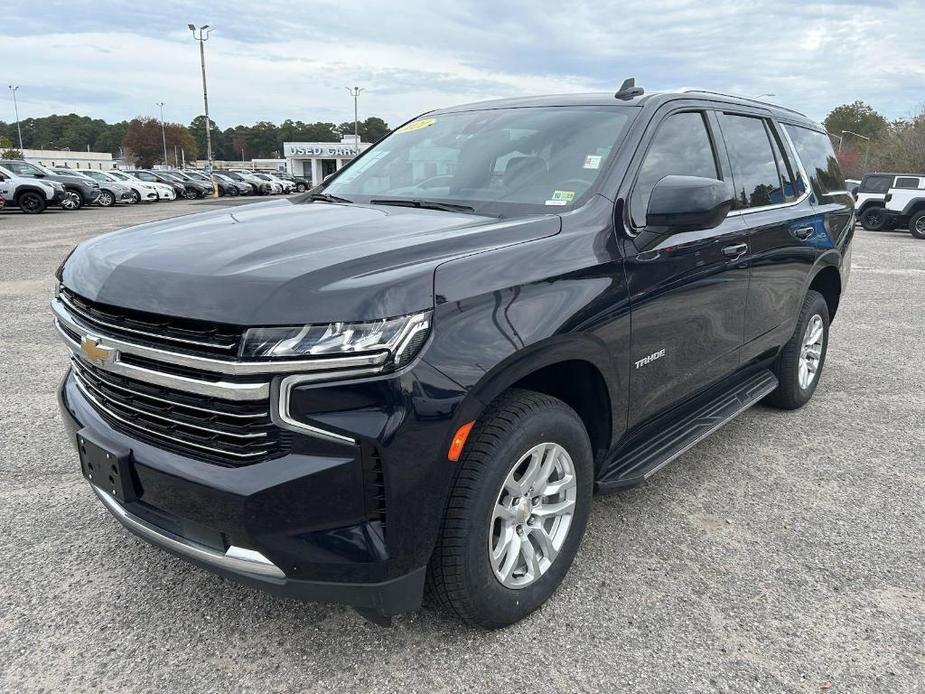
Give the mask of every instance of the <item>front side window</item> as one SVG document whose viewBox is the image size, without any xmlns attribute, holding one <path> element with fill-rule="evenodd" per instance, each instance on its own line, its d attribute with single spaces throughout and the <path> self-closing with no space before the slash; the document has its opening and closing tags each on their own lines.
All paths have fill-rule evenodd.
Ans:
<svg viewBox="0 0 925 694">
<path fill-rule="evenodd" d="M 892 184 L 892 176 L 870 175 L 864 177 L 858 191 L 862 193 L 883 194 L 888 192 Z"/>
<path fill-rule="evenodd" d="M 798 155 L 810 179 L 811 185 L 816 197 L 820 201 L 829 193 L 838 192 L 846 190 L 845 182 L 829 137 L 826 133 L 799 126 L 787 124 L 783 126 L 792 140 Z"/>
<path fill-rule="evenodd" d="M 325 188 L 326 193 L 357 201 L 434 200 L 470 207 L 477 212 L 500 215 L 536 212 L 558 212 L 573 205 L 596 184 L 637 108 L 615 105 L 506 108 L 459 112 L 422 117 L 394 131 L 345 168 Z"/>
<path fill-rule="evenodd" d="M 895 188 L 910 189 L 917 189 L 919 186 L 919 179 L 915 177 L 897 177 L 894 186 Z"/>
<path fill-rule="evenodd" d="M 718 179 L 718 169 L 703 114 L 699 112 L 684 112 L 671 115 L 661 123 L 645 155 L 630 197 L 630 212 L 633 224 L 637 228 L 645 226 L 649 198 L 656 183 L 668 175 L 682 175 Z"/>
<path fill-rule="evenodd" d="M 45 175 L 47 173 L 43 171 L 38 167 L 23 161 L 10 161 L 7 165 L 13 172 L 21 176 L 33 178 Z"/>
<path fill-rule="evenodd" d="M 781 203 L 785 201 L 785 192 L 781 182 L 778 164 L 764 120 L 758 117 L 724 114 L 722 125 L 724 137 L 731 162 L 732 172 L 736 193 L 733 209 L 747 209 Z"/>
</svg>

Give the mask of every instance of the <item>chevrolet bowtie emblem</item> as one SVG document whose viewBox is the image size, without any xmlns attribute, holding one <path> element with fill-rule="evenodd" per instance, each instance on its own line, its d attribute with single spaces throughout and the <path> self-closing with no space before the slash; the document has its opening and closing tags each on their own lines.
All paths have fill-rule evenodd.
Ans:
<svg viewBox="0 0 925 694">
<path fill-rule="evenodd" d="M 90 362 L 99 366 L 102 366 L 111 360 L 114 349 L 101 345 L 98 337 L 86 336 L 81 339 L 81 350 Z"/>
</svg>

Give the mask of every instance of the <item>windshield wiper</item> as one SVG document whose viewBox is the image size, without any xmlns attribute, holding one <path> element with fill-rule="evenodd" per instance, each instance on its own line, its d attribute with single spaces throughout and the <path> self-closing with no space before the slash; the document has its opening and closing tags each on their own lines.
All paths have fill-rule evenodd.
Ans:
<svg viewBox="0 0 925 694">
<path fill-rule="evenodd" d="M 319 193 L 312 193 L 309 197 L 310 200 L 315 201 L 322 201 L 332 203 L 343 203 L 350 204 L 354 201 L 327 193 L 317 192 Z"/>
<path fill-rule="evenodd" d="M 472 213 L 476 210 L 471 206 L 435 201 L 416 199 L 372 199 L 369 204 L 389 205 L 400 206 L 456 212 Z"/>
</svg>

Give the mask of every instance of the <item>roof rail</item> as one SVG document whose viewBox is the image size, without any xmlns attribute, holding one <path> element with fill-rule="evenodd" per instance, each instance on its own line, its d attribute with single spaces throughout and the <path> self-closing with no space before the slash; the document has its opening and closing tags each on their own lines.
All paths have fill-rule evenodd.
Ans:
<svg viewBox="0 0 925 694">
<path fill-rule="evenodd" d="M 805 114 L 794 109 L 786 107 L 776 104 L 749 97 L 728 93 L 718 91 L 699 88 L 686 88 L 681 90 L 682 93 L 689 93 L 694 92 L 732 98 L 772 107 L 789 112 L 793 113 L 802 117 L 809 118 Z"/>
</svg>

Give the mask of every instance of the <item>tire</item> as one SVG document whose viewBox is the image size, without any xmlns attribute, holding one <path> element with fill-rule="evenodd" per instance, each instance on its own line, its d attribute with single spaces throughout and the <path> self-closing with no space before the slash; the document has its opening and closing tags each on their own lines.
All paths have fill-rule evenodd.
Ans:
<svg viewBox="0 0 925 694">
<path fill-rule="evenodd" d="M 132 188 L 132 195 L 135 203 L 137 204 L 141 202 L 142 201 L 140 193 L 136 190 Z"/>
<path fill-rule="evenodd" d="M 860 218 L 861 225 L 865 230 L 872 231 L 879 231 L 883 230 L 886 224 L 886 217 L 884 207 L 877 205 L 865 209 Z"/>
<path fill-rule="evenodd" d="M 16 197 L 16 202 L 22 212 L 28 214 L 38 214 L 44 211 L 47 205 L 45 197 L 34 191 L 25 191 Z"/>
<path fill-rule="evenodd" d="M 240 193 L 236 186 L 233 186 L 228 189 L 229 191 L 229 196 L 232 197 L 237 197 Z"/>
<path fill-rule="evenodd" d="M 827 351 L 830 320 L 827 303 L 820 293 L 810 290 L 805 297 L 794 334 L 782 350 L 778 358 L 774 369 L 779 381 L 778 387 L 766 399 L 767 403 L 778 408 L 791 410 L 800 408 L 811 399 L 819 382 L 824 365 Z M 806 371 L 801 366 L 805 347 L 812 334 L 821 328 L 820 343 L 815 343 L 811 351 L 807 349 Z M 802 380 L 811 371 L 809 382 Z"/>
<path fill-rule="evenodd" d="M 189 200 L 193 200 L 199 197 L 197 192 L 193 189 L 186 189 L 183 195 L 184 199 Z"/>
<path fill-rule="evenodd" d="M 102 207 L 112 207 L 115 203 L 115 199 L 114 195 L 110 192 L 106 190 L 102 190 L 97 200 L 97 204 Z"/>
<path fill-rule="evenodd" d="M 921 240 L 925 240 L 925 209 L 912 215 L 909 222 L 909 230 L 913 237 Z"/>
<path fill-rule="evenodd" d="M 592 450 L 585 427 L 575 411 L 556 398 L 525 390 L 513 389 L 504 394 L 486 410 L 471 433 L 461 457 L 436 546 L 428 570 L 427 586 L 440 606 L 469 624 L 489 628 L 504 627 L 528 616 L 551 596 L 569 569 L 580 544 L 590 511 L 593 479 Z M 540 490 L 527 490 L 521 498 L 508 491 L 522 481 L 531 454 L 556 452 L 553 484 L 571 468 L 574 483 L 564 491 L 548 495 L 538 507 L 531 506 Z M 574 501 L 571 513 L 540 521 L 530 513 L 544 507 L 549 514 L 557 503 Z M 507 572 L 507 581 L 520 586 L 506 585 L 495 570 L 505 571 L 510 552 L 500 551 L 495 565 L 491 558 L 492 547 L 515 547 L 518 553 Z M 558 545 L 558 551 L 549 564 L 540 539 L 541 533 Z M 530 571 L 521 550 L 528 545 L 536 561 Z M 511 506 L 518 498 L 520 503 L 502 517 L 494 517 L 495 508 Z"/>
<path fill-rule="evenodd" d="M 299 193 L 304 193 L 307 189 L 307 188 L 305 184 L 300 182 L 301 183 L 297 183 L 296 187 L 296 191 Z"/>
<path fill-rule="evenodd" d="M 74 201 L 74 205 L 72 209 L 77 210 L 81 209 L 84 205 L 85 201 L 82 195 L 79 191 L 73 190 L 68 191 Z"/>
</svg>

